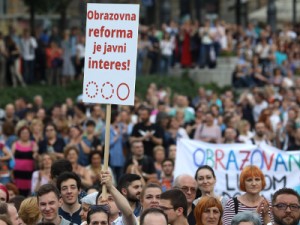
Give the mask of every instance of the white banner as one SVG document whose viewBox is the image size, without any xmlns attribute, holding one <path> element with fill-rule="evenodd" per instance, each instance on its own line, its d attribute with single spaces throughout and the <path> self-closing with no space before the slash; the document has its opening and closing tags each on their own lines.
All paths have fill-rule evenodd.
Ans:
<svg viewBox="0 0 300 225">
<path fill-rule="evenodd" d="M 86 32 L 85 63 L 83 89 L 83 101 L 91 103 L 117 104 L 126 105 L 134 105 L 136 69 L 138 30 L 139 18 L 139 5 L 129 4 L 105 4 L 87 3 L 87 9 Z"/>
<path fill-rule="evenodd" d="M 199 141 L 184 139 L 180 139 L 177 143 L 177 151 L 174 175 L 175 177 L 181 174 L 189 174 L 194 176 L 198 167 L 204 165 L 210 165 L 214 170 L 216 175 L 217 181 L 215 189 L 216 194 L 232 197 L 243 193 L 239 189 L 239 176 L 244 167 L 251 164 L 259 167 L 264 173 L 266 181 L 266 186 L 262 193 L 266 198 L 270 199 L 272 194 L 277 190 L 283 187 L 287 187 L 295 189 L 300 193 L 300 151 L 282 151 L 276 148 L 266 145 L 262 145 L 258 147 L 254 145 L 244 144 L 212 144 Z"/>
</svg>

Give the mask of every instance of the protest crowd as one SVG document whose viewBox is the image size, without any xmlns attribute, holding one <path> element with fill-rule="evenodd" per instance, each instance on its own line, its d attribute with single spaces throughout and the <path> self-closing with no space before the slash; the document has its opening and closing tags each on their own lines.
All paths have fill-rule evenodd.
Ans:
<svg viewBox="0 0 300 225">
<path fill-rule="evenodd" d="M 80 224 L 96 225 L 117 224 L 133 225 L 137 224 L 234 225 L 249 222 L 255 225 L 298 225 L 300 217 L 300 196 L 290 186 L 276 191 L 270 200 L 260 195 L 266 184 L 263 172 L 257 166 L 247 166 L 241 171 L 239 184 L 243 194 L 234 199 L 215 195 L 214 190 L 217 179 L 213 168 L 207 165 L 200 166 L 194 176 L 183 174 L 175 178 L 173 174 L 176 160 L 176 142 L 180 139 L 200 140 L 207 143 L 224 144 L 246 143 L 259 146 L 264 143 L 284 151 L 300 151 L 300 80 L 298 76 L 300 65 L 300 45 L 298 33 L 290 26 L 285 24 L 280 32 L 272 32 L 269 26 L 255 26 L 251 23 L 245 28 L 220 21 L 206 21 L 201 25 L 186 18 L 180 26 L 174 22 L 163 24 L 160 31 L 153 26 L 140 26 L 138 45 L 137 74 L 142 76 L 146 74 L 158 74 L 172 76 L 170 68 L 178 66 L 185 68 L 201 69 L 205 67 L 212 69 L 217 67 L 217 58 L 223 54 L 236 55 L 236 67 L 232 75 L 232 86 L 237 89 L 230 89 L 220 94 L 202 87 L 192 97 L 173 92 L 167 86 L 159 87 L 151 82 L 143 99 L 136 96 L 134 106 L 112 106 L 110 130 L 105 131 L 105 108 L 101 104 L 83 104 L 81 95 L 75 100 L 70 98 L 49 108 L 45 107 L 43 97 L 37 94 L 31 101 L 20 96 L 0 110 L 0 147 L 0 220 L 8 225 L 35 224 L 59 225 Z M 84 64 L 84 37 L 76 27 L 60 36 L 57 29 L 37 31 L 33 37 L 26 28 L 20 36 L 12 26 L 8 33 L 0 35 L 0 86 L 26 86 L 36 83 L 65 86 L 72 79 L 82 79 Z M 103 161 L 105 132 L 110 132 L 109 171 L 103 171 Z M 101 195 L 102 186 L 107 187 L 107 200 Z"/>
</svg>

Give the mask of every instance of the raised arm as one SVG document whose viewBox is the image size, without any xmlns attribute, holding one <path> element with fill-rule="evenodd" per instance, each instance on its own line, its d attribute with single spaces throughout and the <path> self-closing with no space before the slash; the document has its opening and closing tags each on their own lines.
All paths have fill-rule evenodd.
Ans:
<svg viewBox="0 0 300 225">
<path fill-rule="evenodd" d="M 124 225 L 136 225 L 136 217 L 135 217 L 130 205 L 126 198 L 113 186 L 112 181 L 112 177 L 109 171 L 101 171 L 101 184 L 106 186 L 108 191 L 113 197 L 118 208 L 121 212 L 122 214 L 122 218 Z"/>
</svg>

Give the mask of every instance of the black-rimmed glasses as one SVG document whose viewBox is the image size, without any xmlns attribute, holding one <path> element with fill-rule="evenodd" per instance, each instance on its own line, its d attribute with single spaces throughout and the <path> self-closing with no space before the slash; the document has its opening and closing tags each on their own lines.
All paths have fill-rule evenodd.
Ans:
<svg viewBox="0 0 300 225">
<path fill-rule="evenodd" d="M 290 204 L 280 203 L 272 206 L 275 207 L 279 209 L 280 210 L 287 210 L 288 206 L 289 207 L 291 211 L 298 211 L 300 208 L 300 206 L 296 204 Z"/>
</svg>

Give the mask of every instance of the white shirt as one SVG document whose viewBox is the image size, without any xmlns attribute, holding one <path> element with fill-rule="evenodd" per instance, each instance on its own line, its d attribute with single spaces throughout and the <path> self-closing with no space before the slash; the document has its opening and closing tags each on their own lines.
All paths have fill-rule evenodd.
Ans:
<svg viewBox="0 0 300 225">
<path fill-rule="evenodd" d="M 265 101 L 264 101 L 259 104 L 255 104 L 253 108 L 253 115 L 255 122 L 257 122 L 262 111 L 264 109 L 268 107 L 268 103 Z"/>
<path fill-rule="evenodd" d="M 169 56 L 171 56 L 173 52 L 174 46 L 171 40 L 167 41 L 169 40 L 161 40 L 160 45 L 162 55 Z"/>
<path fill-rule="evenodd" d="M 76 48 L 79 58 L 82 59 L 85 57 L 85 46 L 82 44 L 77 44 Z"/>
<path fill-rule="evenodd" d="M 25 39 L 23 37 L 20 42 L 21 44 L 21 52 L 24 59 L 25 60 L 34 60 L 35 58 L 35 50 L 37 47 L 37 43 L 35 38 L 34 37 L 30 37 Z"/>
</svg>

